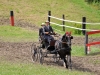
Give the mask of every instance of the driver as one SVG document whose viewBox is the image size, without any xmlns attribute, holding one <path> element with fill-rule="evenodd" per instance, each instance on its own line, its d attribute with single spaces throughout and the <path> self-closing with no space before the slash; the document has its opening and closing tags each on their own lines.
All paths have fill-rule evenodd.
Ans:
<svg viewBox="0 0 100 75">
<path fill-rule="evenodd" d="M 44 37 L 50 45 L 50 41 L 55 39 L 50 35 L 50 34 L 54 33 L 52 27 L 50 25 L 49 21 L 47 21 L 45 22 L 44 33 Z"/>
</svg>

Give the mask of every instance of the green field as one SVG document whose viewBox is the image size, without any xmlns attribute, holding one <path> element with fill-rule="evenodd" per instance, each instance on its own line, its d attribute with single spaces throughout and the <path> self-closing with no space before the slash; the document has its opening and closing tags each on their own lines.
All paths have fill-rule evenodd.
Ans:
<svg viewBox="0 0 100 75">
<path fill-rule="evenodd" d="M 0 41 L 9 42 L 34 42 L 32 41 L 37 42 L 38 42 L 38 32 L 37 31 L 27 30 L 24 28 L 19 27 L 5 26 L 0 26 Z M 84 45 L 82 46 L 78 46 L 72 45 L 72 55 L 75 56 L 84 56 L 85 55 L 84 50 Z M 99 52 L 100 51 L 99 48 L 95 48 L 95 46 L 91 48 L 91 50 L 92 48 L 91 53 L 95 52 Z"/>
<path fill-rule="evenodd" d="M 37 31 L 27 30 L 24 28 L 17 27 L 9 26 L 5 25 L 7 26 L 0 26 L 0 40 L 3 41 L 8 42 L 6 41 L 11 42 L 26 42 L 24 41 L 28 42 L 31 42 L 35 40 L 37 40 L 38 36 L 38 32 Z"/>
<path fill-rule="evenodd" d="M 82 17 L 87 17 L 87 22 L 91 22 L 95 23 L 96 22 L 100 22 L 100 11 L 96 6 L 92 5 L 92 6 L 88 4 L 82 0 L 45 0 L 47 1 L 43 0 L 0 0 L 0 19 L 1 21 L 2 17 L 6 19 L 7 17 L 7 20 L 10 16 L 10 11 L 12 10 L 14 11 L 14 15 L 15 21 L 18 20 L 22 20 L 33 24 L 39 27 L 41 23 L 47 20 L 48 13 L 49 9 L 52 13 L 52 16 L 59 17 L 57 18 L 62 18 L 63 13 L 65 15 L 65 19 L 82 22 Z M 91 75 L 90 73 L 86 72 L 74 71 L 70 71 L 65 69 L 52 66 L 41 65 L 37 64 L 29 63 L 12 63 L 5 60 L 4 61 L 0 61 L 0 75 L 62 75 Z M 31 30 L 20 27 L 14 26 L 16 27 L 8 26 L 10 24 L 6 24 L 8 25 L 0 26 L 0 41 L 3 42 L 29 42 L 38 41 L 38 31 L 36 30 Z M 85 56 L 84 51 L 84 46 L 72 46 L 72 56 Z M 92 29 L 100 29 L 100 28 L 99 24 L 97 27 L 96 25 L 92 26 L 90 25 L 86 27 Z M 81 24 L 77 24 L 69 23 L 66 22 L 66 25 L 74 26 L 79 27 L 81 27 Z M 91 48 L 91 53 L 100 52 L 100 50 L 97 48 Z M 72 34 L 76 37 L 75 30 L 70 29 L 66 28 L 66 31 L 72 31 Z M 62 21 L 54 20 L 56 19 L 52 19 L 50 20 L 59 24 L 62 24 Z M 53 25 L 53 27 L 59 30 L 62 30 L 62 28 L 57 26 Z M 59 34 L 64 34 L 64 32 L 62 31 L 60 32 L 55 30 L 55 31 L 61 33 Z M 99 37 L 100 35 L 95 35 L 95 37 Z M 82 36 L 82 34 L 81 34 L 77 36 Z M 1 23 L 0 21 L 0 25 L 2 25 Z"/>
<path fill-rule="evenodd" d="M 79 71 L 81 72 L 77 71 L 72 70 L 74 71 L 63 69 L 65 68 L 58 67 L 60 68 L 52 66 L 41 65 L 34 63 L 36 64 L 28 63 L 18 63 L 4 62 L 0 62 L 0 75 L 67 75 L 65 74 L 70 75 L 81 75 L 79 74 L 84 75 L 95 75 L 87 72 L 85 72 Z"/>
<path fill-rule="evenodd" d="M 76 45 L 72 46 L 72 56 L 86 56 L 85 53 L 85 47 L 83 46 L 77 46 L 79 45 L 75 46 Z M 100 50 L 97 46 L 97 49 L 95 45 L 93 46 L 94 47 L 90 46 L 90 54 L 89 52 L 90 55 L 95 54 L 99 53 L 100 51 Z M 98 55 L 99 55 L 100 54 L 98 54 Z"/>
<path fill-rule="evenodd" d="M 51 75 L 51 74 L 54 75 L 62 75 L 60 74 L 64 75 L 68 74 L 69 75 L 81 75 L 79 74 L 84 75 L 91 75 L 91 73 L 78 71 L 73 71 L 75 70 L 71 71 L 67 70 L 63 68 L 59 68 L 52 66 L 41 65 L 34 63 L 36 64 L 28 63 L 23 63 L 9 62 L 3 59 L 0 59 L 3 61 L 0 61 L 0 75 L 41 75 L 39 74 L 44 75 L 48 75 L 46 74 Z M 32 42 L 38 40 L 37 38 L 37 36 L 38 38 L 37 33 L 33 32 L 34 31 L 24 29 L 24 28 L 17 27 L 7 26 L 0 26 L 0 38 L 1 38 L 0 40 L 7 42 L 7 41 L 10 42 Z M 84 51 L 84 47 L 82 46 L 72 46 L 72 56 L 85 56 Z M 94 49 L 90 51 L 92 51 L 91 53 L 99 52 L 99 49 L 97 48 L 91 48 Z"/>
<path fill-rule="evenodd" d="M 9 17 L 10 15 L 10 11 L 12 10 L 14 11 L 15 19 L 21 19 L 25 20 L 29 22 L 31 22 L 37 25 L 39 25 L 46 20 L 47 20 L 48 11 L 50 10 L 52 12 L 52 16 L 56 16 L 57 17 L 62 18 L 62 15 L 65 14 L 65 19 L 77 21 L 82 21 L 82 17 L 87 17 L 87 22 L 100 22 L 100 10 L 96 9 L 95 7 L 88 4 L 83 0 L 76 0 L 78 1 L 74 0 L 46 0 L 48 1 L 42 0 L 33 0 L 35 1 L 31 0 L 30 1 L 28 0 L 16 0 L 18 1 L 14 0 L 0 0 L 0 12 L 1 10 L 0 14 L 1 18 L 2 16 L 5 17 Z"/>
<path fill-rule="evenodd" d="M 85 20 L 89 23 L 96 23 L 100 22 L 100 10 L 96 8 L 98 7 L 95 5 L 90 5 L 86 2 L 83 0 L 76 0 L 78 1 L 74 0 L 46 0 L 48 1 L 42 0 L 33 0 L 35 1 L 31 0 L 30 1 L 28 0 L 16 0 L 18 1 L 14 0 L 0 0 L 0 17 L 9 18 L 10 16 L 10 11 L 14 10 L 15 20 L 20 20 L 18 19 L 26 21 L 30 23 L 32 23 L 40 27 L 40 25 L 41 23 L 46 21 L 48 16 L 48 11 L 51 11 L 51 15 L 59 18 L 62 18 L 62 16 L 64 13 L 66 21 L 67 20 L 70 20 L 75 21 L 82 22 L 82 17 L 86 17 L 87 19 Z M 98 30 L 100 29 L 100 25 L 87 25 L 87 29 L 91 29 L 94 30 L 92 29 Z M 66 22 L 66 25 L 74 27 L 79 27 L 79 28 L 83 25 L 79 24 Z M 51 19 L 51 21 L 59 24 L 62 24 L 62 21 L 54 20 L 56 19 Z M 75 34 L 75 30 L 68 28 L 66 28 L 66 31 L 72 31 L 74 35 Z M 59 30 L 62 30 L 62 28 L 51 24 L 53 27 Z"/>
</svg>

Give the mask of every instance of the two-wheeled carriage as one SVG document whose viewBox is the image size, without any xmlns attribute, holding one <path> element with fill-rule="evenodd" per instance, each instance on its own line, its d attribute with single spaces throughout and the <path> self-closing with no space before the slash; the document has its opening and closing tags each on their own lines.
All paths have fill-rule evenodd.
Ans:
<svg viewBox="0 0 100 75">
<path fill-rule="evenodd" d="M 67 36 L 69 37 L 65 36 L 64 39 L 66 41 L 52 40 L 51 41 L 49 45 L 48 44 L 47 40 L 41 40 L 40 39 L 39 44 L 35 43 L 32 44 L 31 49 L 32 54 L 32 58 L 34 62 L 39 61 L 42 65 L 44 62 L 44 58 L 49 56 L 47 55 L 49 54 L 53 54 L 52 57 L 53 59 L 54 57 L 55 62 L 59 61 L 60 59 L 60 58 L 64 61 L 66 68 L 72 68 L 71 61 L 71 39 L 74 37 L 70 36 Z"/>
<path fill-rule="evenodd" d="M 48 54 L 52 54 L 54 56 L 52 56 L 56 62 L 58 57 L 57 56 L 57 52 L 55 50 L 55 44 L 56 40 L 51 40 L 50 44 L 48 44 L 48 41 L 43 39 L 42 40 L 40 36 L 39 43 L 36 43 L 36 42 L 32 44 L 31 49 L 32 56 L 32 60 L 35 62 L 38 61 L 42 64 L 43 64 L 44 58 L 49 56 L 48 55 Z M 52 35 L 54 35 L 53 33 Z M 56 37 L 58 37 L 57 35 Z"/>
</svg>

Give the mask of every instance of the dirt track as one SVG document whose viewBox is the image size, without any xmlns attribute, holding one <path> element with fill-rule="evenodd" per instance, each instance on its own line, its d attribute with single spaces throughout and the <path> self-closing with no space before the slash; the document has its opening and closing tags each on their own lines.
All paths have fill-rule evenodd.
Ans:
<svg viewBox="0 0 100 75">
<path fill-rule="evenodd" d="M 31 63 L 32 62 L 31 55 L 31 46 L 33 42 L 21 42 L 17 43 L 9 42 L 0 42 L 0 60 L 4 61 L 3 60 L 14 62 L 20 62 L 24 63 L 22 62 L 27 62 Z M 100 74 L 100 53 L 96 54 L 83 57 L 72 57 L 72 61 L 73 69 L 78 70 L 90 72 L 94 72 L 98 75 Z M 74 36 L 74 41 L 72 41 L 73 44 L 80 45 L 83 43 L 84 44 L 82 40 L 84 40 L 84 38 L 79 37 L 77 37 L 75 38 Z M 55 65 L 60 66 L 58 65 L 51 60 L 50 63 L 49 61 L 44 63 L 48 64 L 49 63 L 49 65 L 53 65 L 57 66 Z M 2 21 L 4 20 L 1 21 L 2 25 L 9 22 L 8 21 L 6 18 L 6 20 Z M 20 27 L 25 27 L 23 26 L 22 25 L 22 24 L 26 24 L 26 23 L 24 23 L 20 22 Z M 27 24 L 26 28 L 29 26 L 30 29 L 32 27 L 27 23 Z M 79 38 L 80 38 L 82 39 L 78 42 L 76 41 L 80 39 Z M 99 38 L 96 39 L 99 40 Z M 34 26 L 33 27 L 34 29 Z"/>
<path fill-rule="evenodd" d="M 31 46 L 32 42 L 28 42 L 18 43 L 2 42 L 0 42 L 0 60 L 4 60 L 14 62 L 23 62 L 21 63 L 27 62 L 32 63 L 31 54 Z M 90 72 L 95 72 L 96 74 L 100 74 L 100 55 L 95 55 L 97 56 L 93 55 L 95 56 L 91 56 L 79 57 L 72 57 L 72 61 L 73 69 L 78 70 Z M 46 64 L 58 66 L 61 66 L 53 62 L 53 60 L 49 61 L 51 62 L 48 61 L 44 63 Z"/>
</svg>

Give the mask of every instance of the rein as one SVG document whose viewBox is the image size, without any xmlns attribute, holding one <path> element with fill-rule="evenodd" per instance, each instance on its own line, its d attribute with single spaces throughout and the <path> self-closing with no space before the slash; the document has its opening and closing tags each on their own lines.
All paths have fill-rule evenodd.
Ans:
<svg viewBox="0 0 100 75">
<path fill-rule="evenodd" d="M 67 42 L 60 42 L 63 43 L 67 44 Z"/>
</svg>

